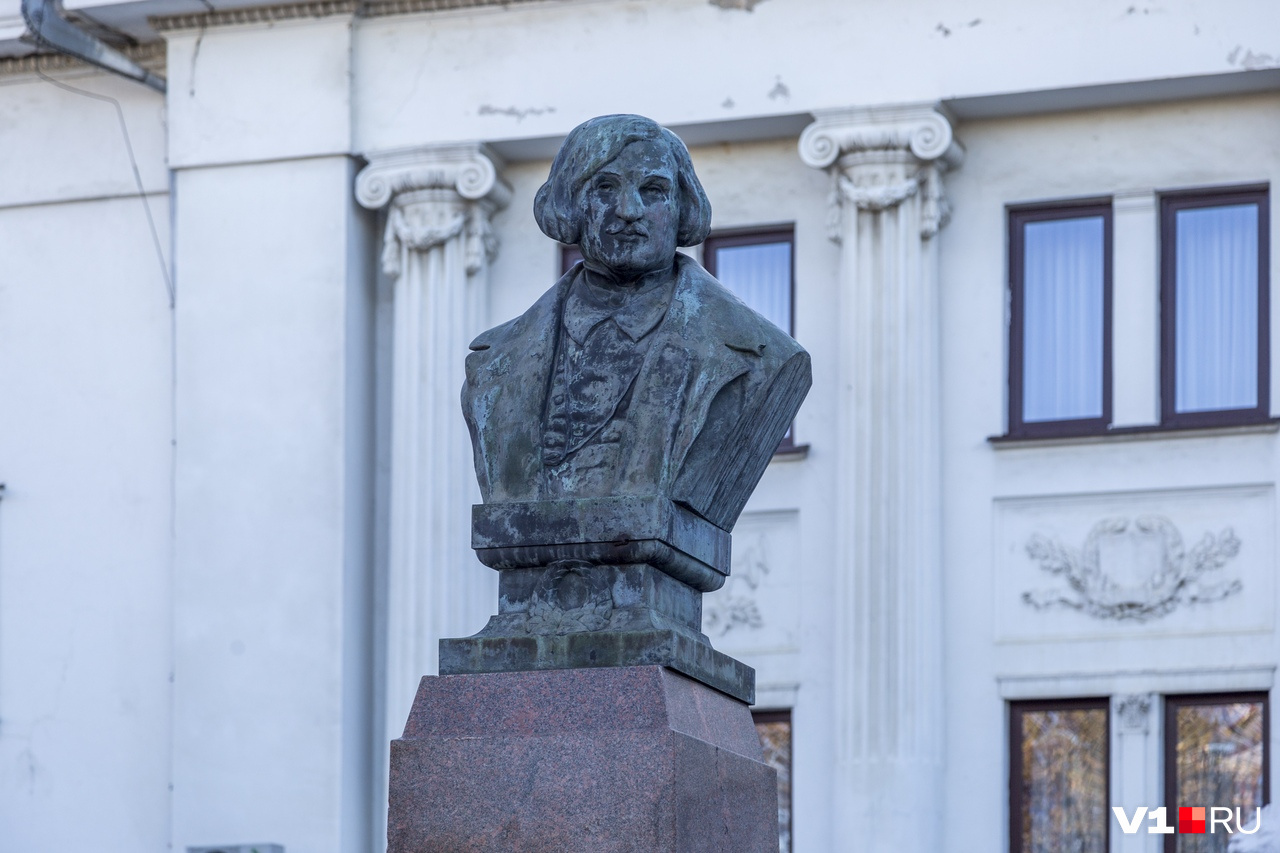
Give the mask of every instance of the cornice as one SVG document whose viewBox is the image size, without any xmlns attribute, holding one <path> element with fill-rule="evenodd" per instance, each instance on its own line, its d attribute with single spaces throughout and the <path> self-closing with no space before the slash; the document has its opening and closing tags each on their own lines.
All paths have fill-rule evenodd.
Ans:
<svg viewBox="0 0 1280 853">
<path fill-rule="evenodd" d="M 547 0 L 379 0 L 365 3 L 360 13 L 364 17 L 372 17 L 445 11 L 482 7 L 523 5 L 536 2 L 547 2 Z"/>
<path fill-rule="evenodd" d="M 249 7 L 179 15 L 150 17 L 148 22 L 156 32 L 161 33 L 243 24 L 270 23 L 287 20 L 355 14 L 361 4 L 351 0 L 311 0 L 310 2 Z"/>
<path fill-rule="evenodd" d="M 873 151 L 908 151 L 919 160 L 927 163 L 938 162 L 949 167 L 958 166 L 963 158 L 963 149 L 955 139 L 952 123 L 939 104 L 929 104 L 815 111 L 816 121 L 802 131 L 799 142 L 799 151 L 802 161 L 814 168 L 827 168 L 845 154 Z"/>
<path fill-rule="evenodd" d="M 369 163 L 356 177 L 355 194 L 361 206 L 372 209 L 382 208 L 398 195 L 421 190 L 438 189 L 453 190 L 462 200 L 473 201 L 486 200 L 496 207 L 503 207 L 510 199 L 512 190 L 499 174 L 502 162 L 486 145 L 475 143 L 424 146 L 366 155 Z"/>
<path fill-rule="evenodd" d="M 485 7 L 521 5 L 549 0 L 311 0 L 301 3 L 288 3 L 148 18 L 151 26 L 158 33 L 203 29 L 221 26 L 279 22 L 287 20 L 349 15 L 369 18 Z"/>
<path fill-rule="evenodd" d="M 34 53 L 23 56 L 0 58 L 0 76 L 28 74 L 35 74 L 39 72 L 55 72 L 76 69 L 95 69 L 95 67 L 76 58 L 59 53 Z M 121 53 L 134 62 L 151 71 L 163 71 L 166 63 L 166 47 L 163 42 L 157 41 L 144 44 L 116 49 Z"/>
</svg>

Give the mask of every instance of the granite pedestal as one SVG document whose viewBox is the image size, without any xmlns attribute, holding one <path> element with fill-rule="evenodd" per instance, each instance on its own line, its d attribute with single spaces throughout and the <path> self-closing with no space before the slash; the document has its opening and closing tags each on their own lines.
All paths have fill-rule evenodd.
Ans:
<svg viewBox="0 0 1280 853">
<path fill-rule="evenodd" d="M 776 772 L 762 762 L 760 744 L 746 704 L 659 665 L 423 677 L 403 736 L 391 744 L 389 853 L 732 853 L 776 853 L 778 846 Z"/>
</svg>

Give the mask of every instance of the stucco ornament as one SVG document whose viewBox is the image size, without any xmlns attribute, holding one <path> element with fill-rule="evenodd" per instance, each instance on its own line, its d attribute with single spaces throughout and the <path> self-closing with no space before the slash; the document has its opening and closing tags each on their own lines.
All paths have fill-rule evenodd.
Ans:
<svg viewBox="0 0 1280 853">
<path fill-rule="evenodd" d="M 758 603 L 759 590 L 770 570 L 767 552 L 768 548 L 767 537 L 761 532 L 734 562 L 737 570 L 728 580 L 724 589 L 718 594 L 709 599 L 704 609 L 704 628 L 711 636 L 724 637 L 734 630 L 744 631 L 759 630 L 766 625 Z"/>
<path fill-rule="evenodd" d="M 564 561 L 550 565 L 538 581 L 532 596 L 524 629 L 530 634 L 565 634 L 580 631 L 600 630 L 608 625 L 610 616 L 615 610 L 609 587 L 600 582 L 601 578 L 590 572 L 588 565 L 572 561 Z"/>
<path fill-rule="evenodd" d="M 610 115 L 589 120 L 569 133 L 534 201 L 534 216 L 545 235 L 580 248 L 583 258 L 522 315 L 478 336 L 470 346 L 462 397 L 483 504 L 473 509 L 473 546 L 482 562 L 500 571 L 500 611 L 477 637 L 442 641 L 441 672 L 460 672 L 662 663 L 749 702 L 755 680 L 750 668 L 712 650 L 701 628 L 701 593 L 721 588 L 729 572 L 729 534 L 811 385 L 810 357 L 794 339 L 743 303 L 677 247 L 700 244 L 708 234 L 712 212 L 684 144 L 668 130 L 639 115 Z M 596 591 L 580 601 L 572 589 Z"/>
<path fill-rule="evenodd" d="M 499 175 L 494 156 L 486 147 L 471 145 L 441 145 L 371 155 L 371 163 L 356 176 L 356 197 L 363 206 L 372 209 L 388 208 L 381 263 L 384 273 L 395 279 L 404 273 L 408 253 L 424 254 L 461 236 L 463 243 L 466 275 L 473 276 L 496 255 L 497 241 L 489 221 L 493 213 L 507 204 L 512 191 Z"/>
<path fill-rule="evenodd" d="M 1145 734 L 1148 730 L 1149 713 L 1153 704 L 1153 694 L 1129 694 L 1117 698 L 1114 702 L 1119 731 L 1136 734 Z"/>
<path fill-rule="evenodd" d="M 1218 601 L 1241 591 L 1241 580 L 1216 580 L 1212 575 L 1238 554 L 1242 544 L 1230 527 L 1215 535 L 1209 532 L 1188 552 L 1176 525 L 1163 516 L 1144 516 L 1132 521 L 1126 518 L 1107 518 L 1094 525 L 1080 549 L 1036 533 L 1026 544 L 1026 553 L 1048 573 L 1064 577 L 1069 588 L 1023 592 L 1023 601 L 1038 609 L 1062 607 L 1078 610 L 1100 619 L 1143 621 L 1166 615 L 1180 605 Z M 1126 572 L 1122 580 L 1112 575 L 1112 571 Z M 1116 555 L 1104 560 L 1104 553 Z"/>
<path fill-rule="evenodd" d="M 934 237 L 950 217 L 950 207 L 943 191 L 941 174 L 960 165 L 965 152 L 955 139 L 949 119 L 936 107 L 907 107 L 817 112 L 818 120 L 803 131 L 799 143 L 800 156 L 809 166 L 831 169 L 832 185 L 828 200 L 827 231 L 836 243 L 843 240 L 843 225 L 848 209 L 876 212 L 892 209 L 913 196 L 920 195 L 919 232 L 923 240 Z"/>
</svg>

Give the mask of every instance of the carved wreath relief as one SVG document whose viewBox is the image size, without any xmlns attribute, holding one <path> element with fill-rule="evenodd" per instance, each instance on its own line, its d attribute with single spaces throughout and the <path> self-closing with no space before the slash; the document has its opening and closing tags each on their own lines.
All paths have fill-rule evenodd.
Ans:
<svg viewBox="0 0 1280 853">
<path fill-rule="evenodd" d="M 1242 590 L 1240 579 L 1215 579 L 1214 574 L 1239 553 L 1241 542 L 1229 526 L 1216 535 L 1208 533 L 1188 552 L 1177 527 L 1164 516 L 1142 516 L 1132 521 L 1119 517 L 1105 519 L 1094 525 L 1079 550 L 1037 533 L 1027 541 L 1026 552 L 1047 573 L 1063 577 L 1068 588 L 1025 591 L 1021 599 L 1038 610 L 1063 607 L 1081 611 L 1095 618 L 1144 621 L 1166 615 L 1181 604 L 1205 603 L 1224 599 Z"/>
<path fill-rule="evenodd" d="M 606 628 L 615 609 L 609 586 L 603 575 L 587 571 L 587 564 L 561 560 L 545 569 L 531 600 L 524 628 L 530 635 L 543 634 L 559 635 L 587 631 L 596 631 Z"/>
<path fill-rule="evenodd" d="M 732 573 L 721 590 L 704 599 L 703 631 L 710 636 L 723 637 L 735 629 L 761 629 L 765 624 L 756 599 L 756 593 L 770 571 L 767 556 L 767 536 L 761 532 L 748 546 L 740 551 L 734 562 Z"/>
</svg>

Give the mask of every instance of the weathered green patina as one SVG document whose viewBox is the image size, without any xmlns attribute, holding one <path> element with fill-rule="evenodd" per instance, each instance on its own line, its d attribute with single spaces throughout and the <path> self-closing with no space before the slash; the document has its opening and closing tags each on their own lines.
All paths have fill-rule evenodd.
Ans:
<svg viewBox="0 0 1280 853">
<path fill-rule="evenodd" d="M 754 671 L 714 650 L 700 630 L 701 593 L 719 588 L 729 570 L 729 533 L 811 385 L 809 356 L 791 337 L 755 313 L 676 247 L 701 243 L 710 229 L 711 210 L 683 142 L 647 118 L 623 115 L 594 118 L 569 133 L 535 202 L 535 218 L 548 237 L 579 246 L 584 258 L 520 317 L 486 332 L 472 342 L 462 399 L 484 503 L 473 514 L 473 545 L 484 562 L 502 572 L 500 612 L 476 637 L 442 641 L 441 673 L 664 664 L 748 702 L 754 695 Z"/>
</svg>

